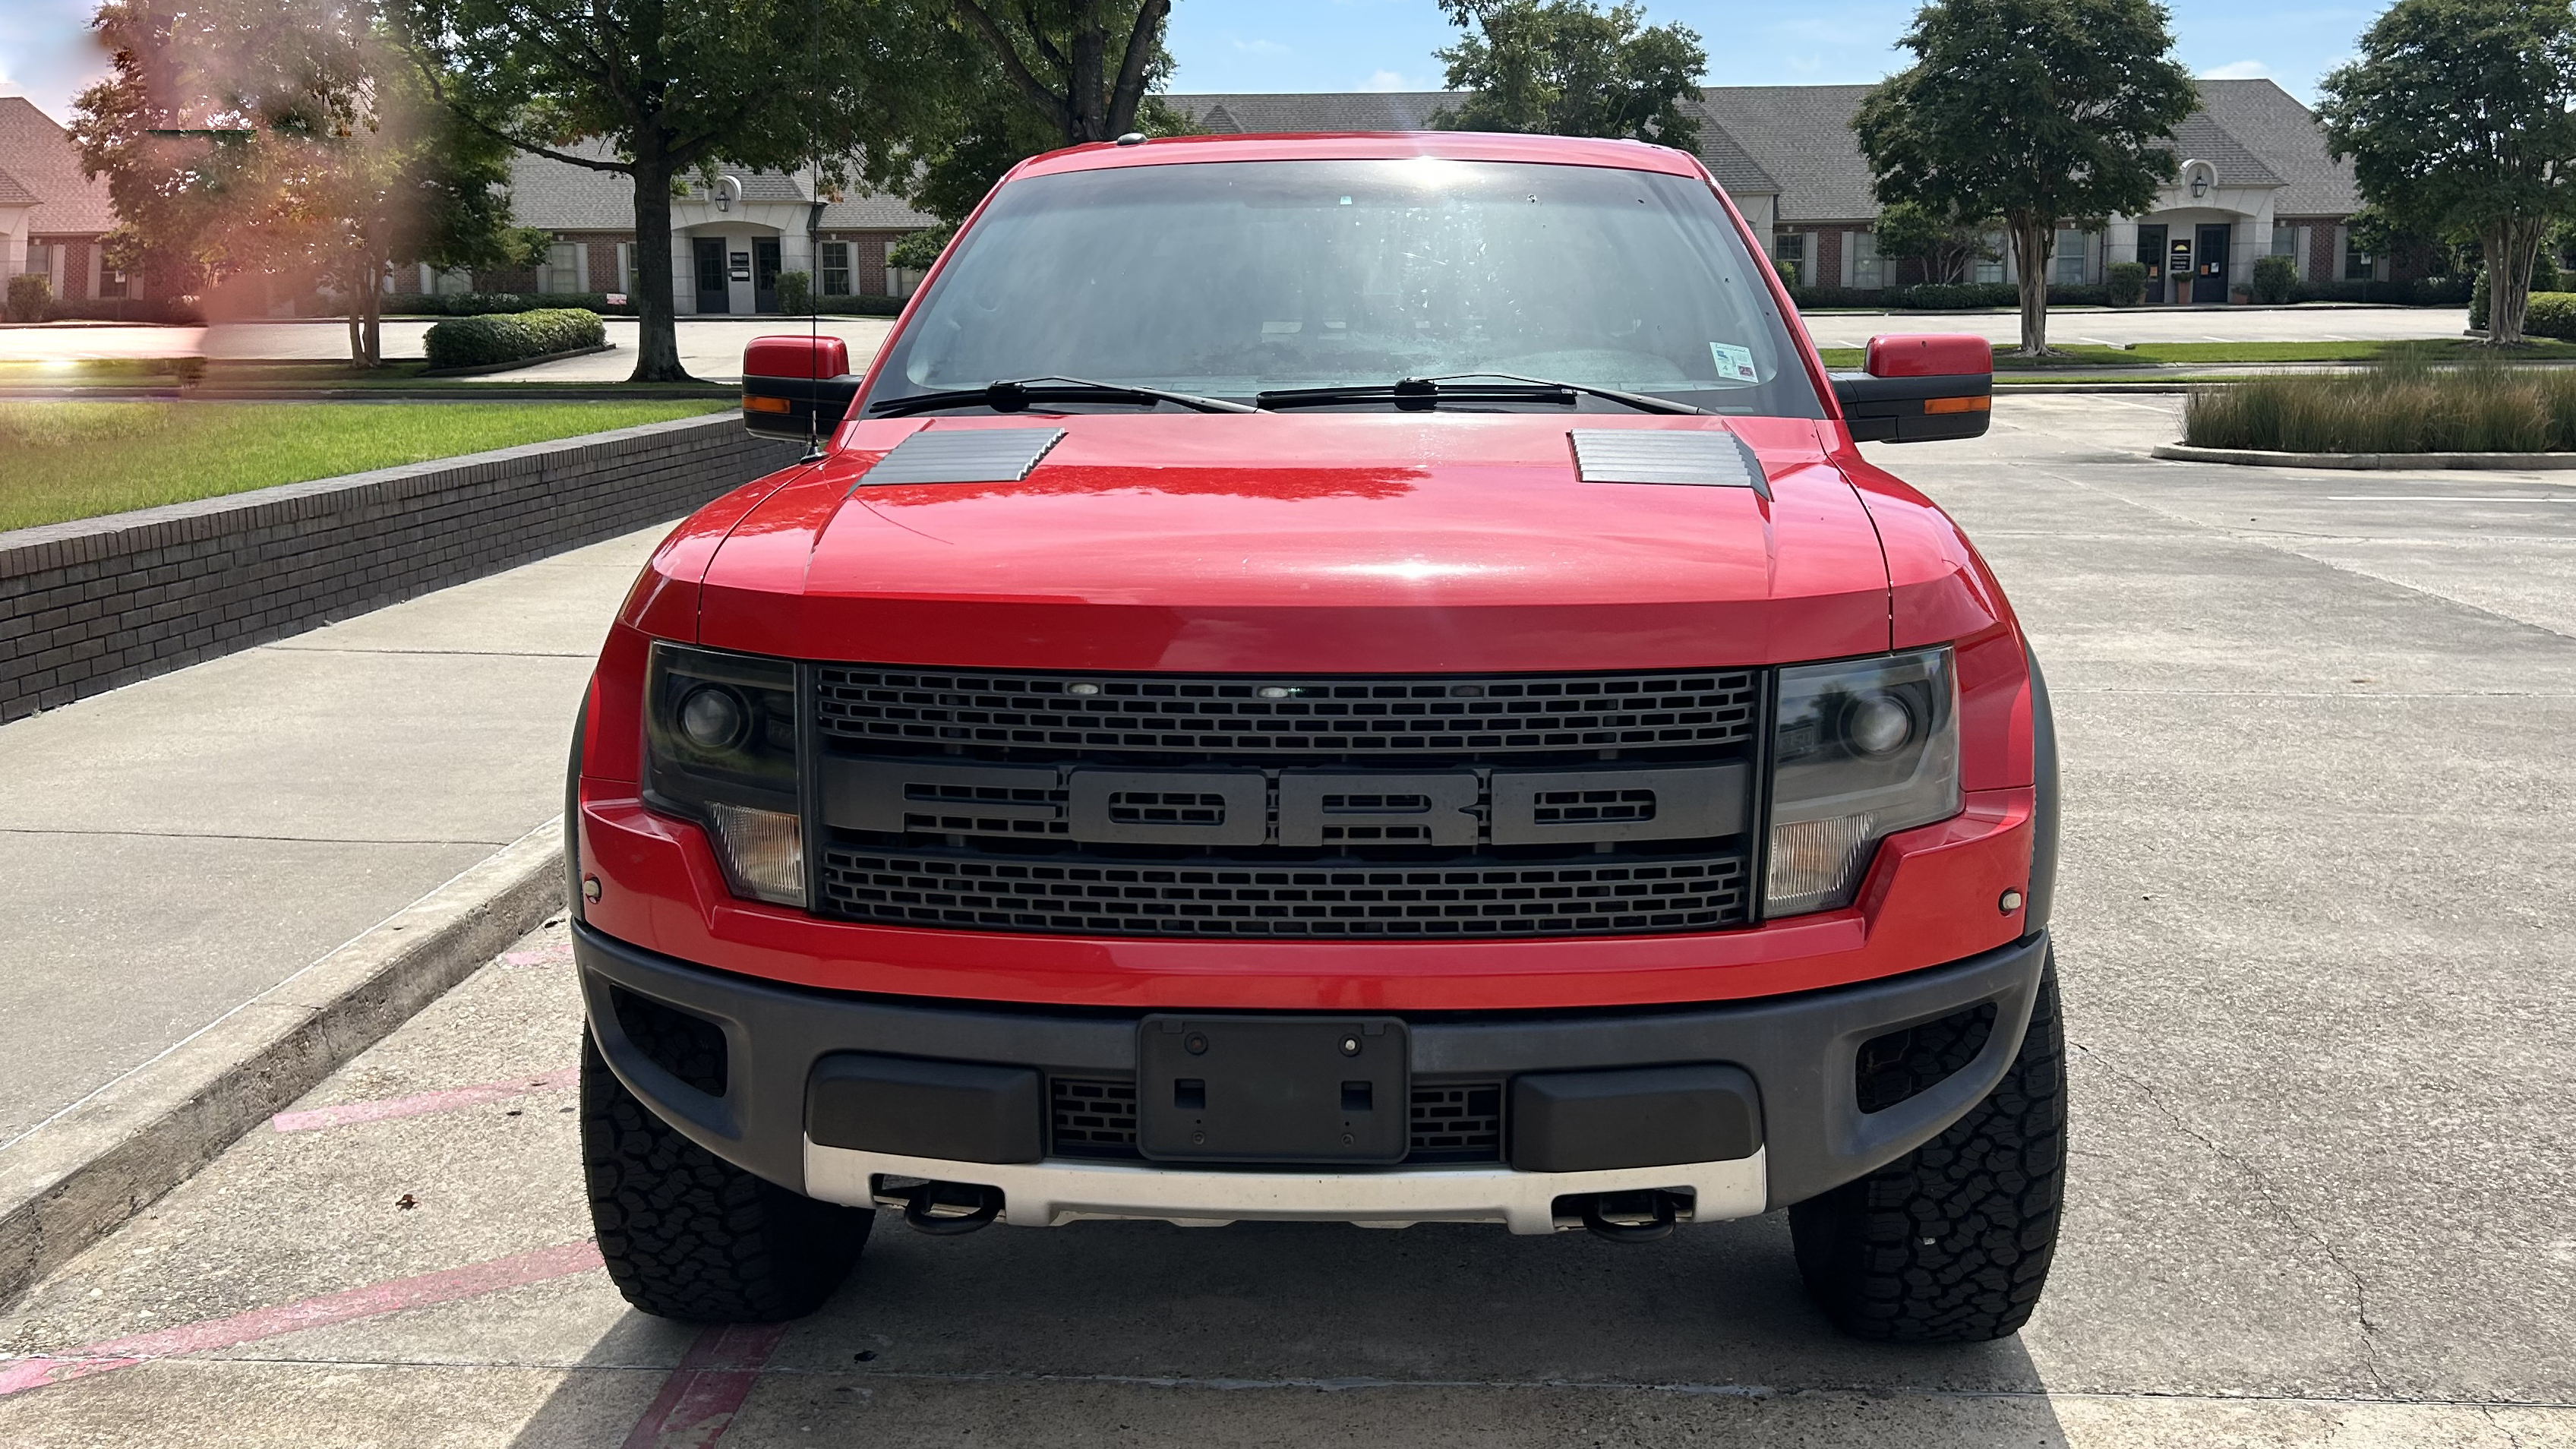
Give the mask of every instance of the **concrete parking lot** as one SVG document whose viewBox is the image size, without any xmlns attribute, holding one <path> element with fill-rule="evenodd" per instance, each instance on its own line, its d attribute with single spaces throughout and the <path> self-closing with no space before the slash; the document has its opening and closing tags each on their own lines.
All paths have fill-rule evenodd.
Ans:
<svg viewBox="0 0 2576 1449">
<path fill-rule="evenodd" d="M 2173 399 L 2009 397 L 1983 443 L 1873 450 L 1960 515 L 2014 595 L 2052 680 L 2066 761 L 2067 842 L 2057 918 L 2076 1136 L 2066 1240 L 2049 1297 L 2019 1339 L 1979 1348 L 1891 1349 L 1838 1340 L 1799 1294 L 1782 1216 L 1694 1227 L 1659 1245 L 1510 1237 L 1494 1228 L 1091 1224 L 930 1240 L 886 1219 L 850 1285 L 817 1317 L 780 1330 L 700 1332 L 627 1313 L 589 1254 L 568 1082 L 578 1015 L 561 925 L 544 927 L 0 1317 L 0 1379 L 0 1441 L 14 1445 L 1012 1444 L 2533 1446 L 2576 1443 L 2576 1129 L 2564 1102 L 2576 1048 L 2568 922 L 2576 896 L 2576 488 L 2541 474 L 2337 474 L 2151 462 L 2145 449 L 2176 436 Z"/>
</svg>

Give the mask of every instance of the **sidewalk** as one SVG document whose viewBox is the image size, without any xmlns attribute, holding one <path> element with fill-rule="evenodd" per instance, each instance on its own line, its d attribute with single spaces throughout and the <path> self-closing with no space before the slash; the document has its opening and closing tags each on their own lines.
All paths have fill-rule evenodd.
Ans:
<svg viewBox="0 0 2576 1449">
<path fill-rule="evenodd" d="M 665 524 L 0 726 L 0 1143 L 0 1147 L 159 1054 L 560 812 L 570 725 L 595 652 L 620 599 Z"/>
</svg>

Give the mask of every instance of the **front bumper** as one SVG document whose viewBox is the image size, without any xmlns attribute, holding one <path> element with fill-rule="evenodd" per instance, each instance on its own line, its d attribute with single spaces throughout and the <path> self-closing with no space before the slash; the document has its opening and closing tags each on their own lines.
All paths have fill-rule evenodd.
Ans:
<svg viewBox="0 0 2576 1449">
<path fill-rule="evenodd" d="M 1995 1087 L 2018 1049 L 2047 954 L 2046 932 L 1948 964 L 1862 984 L 1753 1001 L 1664 1009 L 1404 1014 L 1415 1080 L 1511 1080 L 1527 1074 L 1723 1063 L 1742 1070 L 1759 1117 L 1749 1150 L 1723 1160 L 1522 1172 L 1503 1163 L 1335 1169 L 1189 1168 L 1048 1156 L 1042 1124 L 1030 1124 L 1030 1161 L 820 1145 L 809 1135 L 808 1105 L 818 1069 L 845 1053 L 1034 1071 L 1043 1079 L 1136 1076 L 1138 1013 L 1019 1009 L 809 990 L 710 970 L 639 949 L 577 922 L 573 938 L 592 1033 L 607 1064 L 654 1112 L 720 1158 L 807 1195 L 856 1205 L 874 1201 L 880 1176 L 999 1187 L 1007 1221 L 1041 1226 L 1093 1215 L 1199 1221 L 1268 1218 L 1393 1223 L 1432 1220 L 1503 1221 L 1517 1232 L 1544 1232 L 1571 1221 L 1563 1199 L 1644 1188 L 1681 1194 L 1696 1221 L 1748 1215 L 1815 1196 L 1904 1155 L 1954 1122 Z M 1882 1111 L 1861 1111 L 1855 1061 L 1866 1041 L 1991 1003 L 1996 1014 L 1982 1049 L 1960 1069 Z M 616 1003 L 619 990 L 714 1024 L 728 1065 L 719 1093 L 684 1082 L 627 1033 Z"/>
</svg>

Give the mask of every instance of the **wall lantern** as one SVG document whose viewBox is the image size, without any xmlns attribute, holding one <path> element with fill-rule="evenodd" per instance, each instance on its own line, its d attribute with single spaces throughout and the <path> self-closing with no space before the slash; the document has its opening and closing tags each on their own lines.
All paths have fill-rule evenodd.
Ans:
<svg viewBox="0 0 2576 1449">
<path fill-rule="evenodd" d="M 714 199 L 718 212 L 729 212 L 734 202 L 741 197 L 742 184 L 739 178 L 731 175 L 724 175 L 719 178 Z"/>
<path fill-rule="evenodd" d="M 2205 197 L 2210 189 L 2210 182 L 2206 175 L 2195 174 L 2190 184 L 2190 193 L 2195 198 Z"/>
</svg>

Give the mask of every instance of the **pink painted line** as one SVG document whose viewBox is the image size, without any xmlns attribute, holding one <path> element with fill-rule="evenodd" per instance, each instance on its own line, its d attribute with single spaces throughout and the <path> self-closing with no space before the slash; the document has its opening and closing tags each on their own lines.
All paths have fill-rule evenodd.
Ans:
<svg viewBox="0 0 2576 1449">
<path fill-rule="evenodd" d="M 96 1343 L 62 1353 L 0 1363 L 0 1397 L 178 1355 L 207 1352 L 316 1328 L 474 1297 L 509 1288 L 571 1276 L 602 1266 L 596 1244 L 582 1241 L 194 1323 Z"/>
<path fill-rule="evenodd" d="M 345 1104 L 278 1114 L 272 1118 L 272 1126 L 279 1132 L 307 1131 L 440 1112 L 504 1101 L 529 1094 L 571 1088 L 578 1083 L 578 1068 L 568 1067 L 541 1075 L 441 1090 L 390 1099 Z"/>
<path fill-rule="evenodd" d="M 703 1329 L 624 1441 L 621 1449 L 704 1449 L 720 1440 L 758 1379 L 759 1372 L 786 1336 L 786 1325 L 728 1325 Z"/>
<path fill-rule="evenodd" d="M 505 952 L 499 958 L 503 964 L 518 967 L 569 962 L 574 959 L 572 949 L 569 944 L 557 944 L 528 950 Z"/>
</svg>

